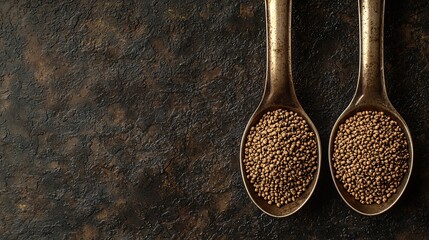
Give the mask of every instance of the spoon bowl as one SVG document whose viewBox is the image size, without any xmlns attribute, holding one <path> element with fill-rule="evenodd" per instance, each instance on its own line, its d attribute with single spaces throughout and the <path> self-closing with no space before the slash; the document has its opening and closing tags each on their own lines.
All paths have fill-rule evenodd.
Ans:
<svg viewBox="0 0 429 240">
<path fill-rule="evenodd" d="M 291 15 L 291 0 L 266 0 L 267 47 L 267 72 L 265 88 L 261 103 L 253 114 L 248 123 L 244 132 L 241 143 L 240 158 L 240 166 L 243 180 L 247 193 L 255 205 L 264 212 L 269 215 L 275 217 L 286 217 L 296 212 L 308 201 L 314 190 L 318 180 L 321 164 L 321 144 L 319 135 L 316 128 L 301 106 L 296 96 L 293 85 L 291 70 L 291 35 L 290 31 Z M 264 114 L 278 109 L 282 109 L 292 111 L 296 113 L 304 119 L 314 133 L 316 138 L 318 151 L 318 157 L 317 170 L 314 172 L 313 179 L 299 198 L 292 202 L 279 207 L 275 205 L 269 205 L 267 201 L 262 198 L 255 192 L 254 187 L 246 177 L 246 171 L 243 163 L 245 146 L 248 134 L 252 126 L 256 125 Z"/>
<path fill-rule="evenodd" d="M 321 143 L 319 135 L 316 128 L 308 116 L 302 108 L 283 105 L 274 105 L 261 106 L 257 109 L 249 121 L 247 125 L 241 141 L 240 162 L 240 166 L 242 174 L 242 178 L 249 196 L 257 207 L 267 214 L 274 217 L 286 217 L 296 212 L 308 201 L 314 190 L 319 177 L 321 164 Z M 251 127 L 256 125 L 262 116 L 267 112 L 277 110 L 278 108 L 295 112 L 304 119 L 315 134 L 318 148 L 318 158 L 317 169 L 313 175 L 313 179 L 301 196 L 293 202 L 284 205 L 280 208 L 274 205 L 269 205 L 267 201 L 257 195 L 251 182 L 246 177 L 245 167 L 243 163 L 244 157 L 244 150 L 247 137 Z"/>
<path fill-rule="evenodd" d="M 391 208 L 399 199 L 403 193 L 410 179 L 413 163 L 413 145 L 410 131 L 405 121 L 392 105 L 388 98 L 385 83 L 383 65 L 383 26 L 384 10 L 385 0 L 359 0 L 360 36 L 360 68 L 357 89 L 353 99 L 350 104 L 340 116 L 336 122 L 331 133 L 328 153 L 329 157 L 329 165 L 331 173 L 335 186 L 343 200 L 354 210 L 361 214 L 370 216 L 380 214 Z M 408 143 L 408 150 L 410 157 L 408 160 L 408 169 L 396 191 L 385 203 L 366 205 L 359 202 L 344 188 L 342 183 L 335 177 L 335 171 L 333 164 L 334 143 L 340 125 L 359 111 L 378 111 L 383 112 L 397 122 L 405 135 Z"/>
<path fill-rule="evenodd" d="M 335 186 L 343 200 L 355 211 L 361 214 L 370 216 L 380 214 L 391 208 L 399 199 L 403 193 L 409 181 L 411 175 L 413 163 L 413 147 L 411 134 L 405 122 L 398 112 L 391 105 L 363 104 L 357 105 L 351 104 L 340 116 L 334 126 L 330 138 L 330 143 L 328 152 L 329 158 L 329 165 L 331 173 Z M 343 186 L 340 180 L 335 178 L 335 170 L 333 166 L 333 158 L 335 137 L 340 125 L 346 121 L 350 117 L 361 111 L 378 111 L 383 112 L 393 120 L 396 121 L 403 131 L 406 137 L 408 144 L 408 149 L 410 157 L 408 161 L 408 169 L 403 178 L 400 184 L 396 189 L 396 193 L 392 194 L 386 203 L 366 205 L 361 203 L 352 196 Z"/>
</svg>

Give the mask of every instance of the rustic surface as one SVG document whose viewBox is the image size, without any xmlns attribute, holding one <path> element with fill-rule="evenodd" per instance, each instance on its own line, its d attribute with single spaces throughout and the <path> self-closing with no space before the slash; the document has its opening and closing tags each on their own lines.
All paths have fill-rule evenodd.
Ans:
<svg viewBox="0 0 429 240">
<path fill-rule="evenodd" d="M 265 40 L 263 0 L 234 1 L 218 0 L 196 1 L 187 0 L 131 1 L 43 1 L 39 0 L 16 1 L 0 0 L 0 239 L 125 238 L 147 237 L 151 239 L 170 238 L 282 238 L 299 239 L 303 238 L 424 239 L 429 232 L 429 192 L 426 187 L 429 180 L 429 0 L 404 1 L 396 0 L 386 1 L 386 76 L 391 100 L 408 123 L 415 141 L 415 167 L 409 187 L 397 205 L 387 213 L 376 217 L 364 217 L 354 212 L 343 203 L 335 189 L 328 171 L 326 151 L 330 130 L 336 119 L 351 99 L 356 85 L 358 62 L 358 36 L 357 1 L 294 1 L 293 20 L 293 67 L 297 93 L 304 107 L 320 131 L 325 151 L 321 178 L 313 197 L 305 207 L 296 214 L 286 219 L 274 219 L 265 215 L 252 204 L 245 191 L 239 170 L 239 142 L 246 123 L 261 98 L 265 69 Z"/>
</svg>

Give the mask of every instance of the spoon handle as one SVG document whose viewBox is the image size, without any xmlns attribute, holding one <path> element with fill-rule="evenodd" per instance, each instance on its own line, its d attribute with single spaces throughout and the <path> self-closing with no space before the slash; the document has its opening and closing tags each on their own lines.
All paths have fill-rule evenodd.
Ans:
<svg viewBox="0 0 429 240">
<path fill-rule="evenodd" d="M 292 78 L 291 55 L 291 10 L 292 0 L 266 0 L 266 18 L 267 40 L 267 72 L 265 90 L 265 101 L 274 104 L 285 104 L 295 106 L 299 106 L 294 89 Z"/>
<path fill-rule="evenodd" d="M 360 37 L 360 57 L 359 76 L 357 92 L 356 96 L 361 96 L 362 100 L 379 100 L 386 103 L 387 95 L 385 84 L 384 69 L 384 57 L 383 53 L 384 41 L 384 16 L 385 0 L 359 0 Z"/>
</svg>

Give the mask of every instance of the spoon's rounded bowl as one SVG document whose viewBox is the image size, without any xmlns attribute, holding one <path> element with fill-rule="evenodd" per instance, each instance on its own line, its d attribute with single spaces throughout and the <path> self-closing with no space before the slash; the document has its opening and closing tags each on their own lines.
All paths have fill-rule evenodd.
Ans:
<svg viewBox="0 0 429 240">
<path fill-rule="evenodd" d="M 308 116 L 301 107 L 288 107 L 280 105 L 272 105 L 267 107 L 260 107 L 254 112 L 247 125 L 242 138 L 240 150 L 240 167 L 243 181 L 247 192 L 250 198 L 257 207 L 265 213 L 273 217 L 281 218 L 289 216 L 298 211 L 310 198 L 314 190 L 318 180 L 320 172 L 322 155 L 321 150 L 321 141 L 317 130 L 315 126 Z M 244 150 L 247 137 L 251 127 L 257 124 L 263 115 L 268 112 L 276 110 L 278 109 L 282 109 L 295 112 L 307 122 L 316 137 L 318 152 L 317 169 L 314 174 L 311 183 L 306 187 L 306 191 L 297 199 L 294 202 L 286 204 L 280 207 L 274 205 L 269 205 L 267 201 L 257 195 L 252 184 L 246 177 L 246 171 L 243 163 L 244 157 Z"/>
<path fill-rule="evenodd" d="M 375 105 L 368 104 L 355 106 L 352 103 L 341 115 L 336 122 L 331 132 L 328 152 L 329 160 L 329 166 L 334 183 L 335 186 L 343 200 L 354 210 L 359 213 L 364 215 L 371 216 L 380 214 L 390 209 L 399 199 L 403 193 L 409 181 L 411 175 L 413 164 L 414 155 L 413 152 L 413 144 L 411 134 L 407 125 L 398 112 L 389 104 L 385 106 L 379 104 Z M 334 141 L 340 125 L 350 117 L 361 111 L 379 111 L 383 112 L 397 122 L 406 136 L 408 144 L 408 149 L 410 157 L 408 161 L 408 167 L 409 167 L 395 193 L 389 198 L 387 202 L 379 204 L 371 204 L 369 205 L 363 204 L 358 201 L 344 188 L 342 183 L 337 179 L 335 177 L 335 170 L 333 166 Z"/>
</svg>

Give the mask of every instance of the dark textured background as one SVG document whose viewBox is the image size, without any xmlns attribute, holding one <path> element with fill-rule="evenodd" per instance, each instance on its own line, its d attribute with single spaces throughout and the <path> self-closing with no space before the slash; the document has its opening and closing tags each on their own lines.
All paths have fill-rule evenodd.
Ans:
<svg viewBox="0 0 429 240">
<path fill-rule="evenodd" d="M 274 219 L 265 215 L 252 204 L 245 191 L 239 169 L 239 144 L 244 127 L 261 97 L 265 72 L 265 39 L 264 4 L 262 0 L 240 1 L 215 0 L 103 1 L 30 0 L 16 1 L 0 0 L 0 239 L 67 239 L 72 238 L 95 239 L 101 238 L 130 239 L 146 236 L 150 239 L 173 238 L 231 239 L 242 238 L 302 238 L 421 239 L 429 237 L 429 145 L 429 0 L 388 0 L 386 8 L 386 76 L 391 100 L 408 123 L 415 141 L 415 168 L 409 187 L 397 205 L 387 213 L 376 217 L 364 217 L 349 209 L 336 192 L 329 173 L 326 153 L 329 132 L 334 122 L 351 99 L 356 85 L 358 65 L 358 20 L 356 0 L 293 1 L 293 66 L 296 91 L 303 106 L 320 131 L 324 149 L 323 167 L 320 180 L 312 199 L 296 215 L 283 219 Z"/>
</svg>

